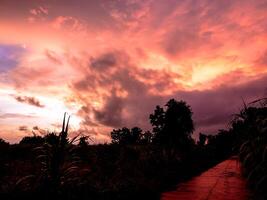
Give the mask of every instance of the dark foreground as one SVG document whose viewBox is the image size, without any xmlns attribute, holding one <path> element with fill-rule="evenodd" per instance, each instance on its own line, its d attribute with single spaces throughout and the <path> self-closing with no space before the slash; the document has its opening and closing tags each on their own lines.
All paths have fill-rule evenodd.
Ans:
<svg viewBox="0 0 267 200">
<path fill-rule="evenodd" d="M 244 180 L 241 178 L 237 160 L 226 160 L 233 155 L 238 155 L 242 166 L 242 173 L 257 200 L 267 200 L 267 128 L 267 97 L 258 106 L 252 107 L 246 106 L 231 120 L 229 130 L 219 130 L 216 135 L 199 134 L 199 139 L 196 143 L 191 136 L 194 129 L 191 108 L 185 102 L 172 99 L 166 104 L 165 109 L 157 106 L 154 113 L 150 115 L 150 121 L 154 131 L 143 132 L 139 127 L 115 129 L 111 132 L 112 144 L 95 145 L 88 143 L 88 136 L 79 135 L 69 139 L 68 127 L 69 121 L 64 114 L 61 133 L 48 133 L 42 136 L 34 134 L 24 138 L 17 144 L 10 144 L 0 139 L 0 199 L 78 199 L 115 200 L 159 199 L 162 192 L 171 190 L 179 183 L 181 183 L 176 191 L 162 194 L 163 199 L 206 199 L 227 200 L 232 199 L 239 200 L 248 198 Z"/>
</svg>

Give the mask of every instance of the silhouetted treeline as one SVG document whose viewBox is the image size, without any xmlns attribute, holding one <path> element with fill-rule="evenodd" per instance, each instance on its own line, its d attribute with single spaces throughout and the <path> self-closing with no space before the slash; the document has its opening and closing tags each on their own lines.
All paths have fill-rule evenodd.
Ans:
<svg viewBox="0 0 267 200">
<path fill-rule="evenodd" d="M 44 199 L 58 198 L 73 199 L 158 199 L 161 191 L 168 189 L 178 183 L 198 174 L 234 154 L 240 153 L 238 148 L 242 149 L 240 157 L 248 174 L 252 168 L 250 159 L 248 167 L 245 161 L 248 153 L 254 152 L 252 158 L 256 160 L 254 150 L 249 149 L 249 145 L 243 142 L 248 141 L 252 142 L 256 136 L 261 138 L 262 146 L 259 152 L 265 152 L 264 143 L 267 139 L 261 135 L 262 131 L 266 134 L 266 107 L 247 107 L 232 121 L 230 130 L 221 130 L 215 135 L 199 134 L 199 139 L 197 143 L 191 138 L 194 130 L 194 124 L 192 118 L 193 113 L 189 105 L 185 102 L 172 99 L 163 107 L 157 106 L 149 118 L 153 131 L 144 131 L 138 127 L 114 129 L 111 133 L 112 142 L 108 144 L 91 144 L 89 136 L 78 136 L 71 139 L 68 136 L 69 119 L 64 118 L 61 133 L 49 133 L 44 136 L 36 136 L 25 137 L 17 144 L 10 144 L 0 139 L 0 195 L 9 199 L 21 197 Z M 263 160 L 258 159 L 255 165 Z M 262 120 L 262 124 L 257 121 Z"/>
</svg>

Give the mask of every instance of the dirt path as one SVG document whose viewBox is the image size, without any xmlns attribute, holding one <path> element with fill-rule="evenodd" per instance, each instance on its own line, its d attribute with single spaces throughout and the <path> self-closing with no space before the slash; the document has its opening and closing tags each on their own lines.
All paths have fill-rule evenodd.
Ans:
<svg viewBox="0 0 267 200">
<path fill-rule="evenodd" d="M 178 185 L 176 190 L 167 192 L 162 194 L 161 199 L 164 200 L 248 200 L 248 193 L 245 180 L 241 177 L 240 170 L 237 160 L 233 158 L 222 162 L 207 171 L 196 177 L 186 182 L 182 183 Z"/>
</svg>

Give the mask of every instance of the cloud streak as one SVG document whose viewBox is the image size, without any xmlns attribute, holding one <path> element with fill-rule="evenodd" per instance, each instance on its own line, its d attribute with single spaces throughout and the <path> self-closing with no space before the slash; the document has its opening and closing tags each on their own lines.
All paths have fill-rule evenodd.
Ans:
<svg viewBox="0 0 267 200">
<path fill-rule="evenodd" d="M 16 98 L 14 99 L 21 103 L 25 103 L 29 105 L 35 106 L 40 108 L 44 108 L 46 106 L 42 104 L 41 103 L 38 99 L 34 98 L 36 97 L 21 96 L 17 96 L 13 97 Z"/>
<path fill-rule="evenodd" d="M 0 115 L 0 119 L 7 119 L 12 118 L 10 119 L 15 118 L 13 119 L 18 118 L 24 119 L 27 118 L 36 118 L 36 116 L 32 115 L 19 114 L 15 113 L 5 113 Z"/>
</svg>

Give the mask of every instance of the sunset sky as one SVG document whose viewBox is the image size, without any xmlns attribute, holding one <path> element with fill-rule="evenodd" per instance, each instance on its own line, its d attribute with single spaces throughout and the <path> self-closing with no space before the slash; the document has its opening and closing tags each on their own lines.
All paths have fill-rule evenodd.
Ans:
<svg viewBox="0 0 267 200">
<path fill-rule="evenodd" d="M 65 111 L 71 114 L 71 128 L 74 134 L 80 132 L 91 135 L 96 142 L 108 142 L 110 130 L 124 126 L 139 126 L 144 130 L 151 129 L 148 118 L 157 104 L 163 106 L 169 98 L 184 100 L 193 108 L 196 130 L 195 135 L 199 132 L 212 133 L 221 128 L 226 128 L 232 114 L 239 111 L 242 105 L 242 97 L 246 103 L 267 95 L 267 0 L 261 0 L 128 0 L 0 0 L 0 137 L 10 142 L 18 142 L 24 135 L 32 135 L 32 131 L 41 135 L 48 130 L 52 131 L 58 129 Z"/>
</svg>

